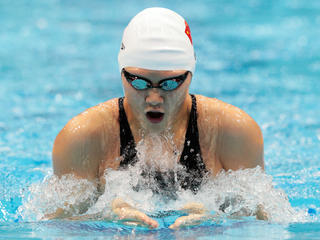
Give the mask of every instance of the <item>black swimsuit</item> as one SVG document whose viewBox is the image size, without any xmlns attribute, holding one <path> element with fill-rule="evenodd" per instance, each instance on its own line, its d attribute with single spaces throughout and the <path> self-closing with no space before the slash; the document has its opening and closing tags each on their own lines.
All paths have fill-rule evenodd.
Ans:
<svg viewBox="0 0 320 240">
<path fill-rule="evenodd" d="M 184 171 L 179 171 L 175 173 L 170 171 L 165 173 L 156 171 L 151 173 L 145 171 L 141 174 L 145 177 L 153 175 L 152 176 L 157 184 L 157 189 L 153 191 L 158 193 L 162 193 L 169 195 L 177 189 L 176 182 L 182 189 L 189 189 L 196 193 L 201 185 L 203 177 L 207 171 L 204 163 L 202 159 L 199 141 L 199 136 L 197 122 L 197 110 L 196 99 L 194 95 L 191 95 L 192 99 L 192 106 L 189 118 L 188 128 L 186 132 L 184 146 L 179 163 L 184 167 Z M 128 167 L 128 165 L 134 165 L 138 160 L 136 147 L 134 140 L 126 115 L 123 105 L 123 97 L 118 99 L 119 105 L 120 140 L 120 155 L 124 157 L 120 164 L 120 168 L 124 169 Z"/>
</svg>

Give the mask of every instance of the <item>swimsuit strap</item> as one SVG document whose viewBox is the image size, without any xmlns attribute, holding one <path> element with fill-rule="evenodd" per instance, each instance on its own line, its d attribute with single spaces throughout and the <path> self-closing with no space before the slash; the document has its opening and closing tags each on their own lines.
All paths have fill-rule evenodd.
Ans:
<svg viewBox="0 0 320 240">
<path fill-rule="evenodd" d="M 206 171 L 205 165 L 201 156 L 201 150 L 199 140 L 199 136 L 197 120 L 197 108 L 196 97 L 190 93 L 192 100 L 192 106 L 189 118 L 188 128 L 186 133 L 183 151 L 180 158 L 180 164 L 184 166 L 187 172 L 190 176 L 185 177 L 181 176 L 184 179 L 181 179 L 181 186 L 185 189 L 190 189 L 196 192 L 200 185 L 202 181 L 203 176 Z M 192 177 L 193 179 L 189 178 Z"/>
<path fill-rule="evenodd" d="M 120 154 L 123 158 L 120 163 L 120 168 L 124 168 L 128 166 L 128 165 L 132 165 L 136 163 L 138 161 L 137 160 L 136 156 L 137 152 L 133 136 L 130 128 L 124 108 L 123 103 L 124 97 L 122 97 L 118 99 L 119 109 L 119 113 L 120 133 Z"/>
</svg>

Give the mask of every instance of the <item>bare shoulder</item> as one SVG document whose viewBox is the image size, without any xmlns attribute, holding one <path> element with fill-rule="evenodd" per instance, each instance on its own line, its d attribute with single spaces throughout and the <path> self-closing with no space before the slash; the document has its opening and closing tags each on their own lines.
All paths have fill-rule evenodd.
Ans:
<svg viewBox="0 0 320 240">
<path fill-rule="evenodd" d="M 200 120 L 205 120 L 208 122 L 215 121 L 221 109 L 225 103 L 215 98 L 212 98 L 201 95 L 196 95 L 197 105 L 197 111 L 200 118 Z"/>
<path fill-rule="evenodd" d="M 216 138 L 216 152 L 224 169 L 228 170 L 229 169 L 236 170 L 240 168 L 250 168 L 259 165 L 263 168 L 264 166 L 263 153 L 263 137 L 260 128 L 253 118 L 251 117 L 245 112 L 237 107 L 219 100 L 198 95 L 197 100 L 199 107 L 199 120 L 205 125 L 210 125 L 206 129 L 206 133 L 215 132 Z"/>
<path fill-rule="evenodd" d="M 60 133 L 66 132 L 74 134 L 92 133 L 100 129 L 102 125 L 107 124 L 112 122 L 116 116 L 116 112 L 117 106 L 115 103 L 116 99 L 113 99 L 95 106 L 88 109 L 76 116 L 71 119 L 65 126 Z"/>
<path fill-rule="evenodd" d="M 118 116 L 118 109 L 116 99 L 112 99 L 110 100 L 90 108 L 81 113 L 70 120 L 59 133 L 56 140 L 59 140 L 61 137 L 69 139 L 71 138 L 74 140 L 79 140 L 84 137 L 93 137 L 100 134 L 102 129 L 112 129 L 115 122 Z"/>
<path fill-rule="evenodd" d="M 204 137 L 208 138 L 212 138 L 216 139 L 218 132 L 217 132 L 219 127 L 220 127 L 221 118 L 221 114 L 225 105 L 225 103 L 215 98 L 211 98 L 204 96 L 200 95 L 196 95 L 197 103 L 197 108 L 198 120 L 199 130 L 203 132 Z"/>
<path fill-rule="evenodd" d="M 110 142 L 112 142 L 117 137 L 114 130 L 117 126 L 118 108 L 117 99 L 113 99 L 88 109 L 70 120 L 60 132 L 57 136 L 54 143 L 52 155 L 53 166 L 55 174 L 60 175 L 72 173 L 81 177 L 92 179 L 96 177 L 99 165 L 107 151 L 108 151 L 107 146 L 111 146 Z"/>
</svg>

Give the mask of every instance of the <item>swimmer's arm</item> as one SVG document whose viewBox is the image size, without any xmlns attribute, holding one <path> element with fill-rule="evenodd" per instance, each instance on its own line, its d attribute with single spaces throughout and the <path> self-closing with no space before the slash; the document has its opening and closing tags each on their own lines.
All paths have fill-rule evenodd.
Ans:
<svg viewBox="0 0 320 240">
<path fill-rule="evenodd" d="M 238 114 L 232 113 L 228 114 L 225 118 L 222 124 L 219 135 L 218 143 L 219 155 L 218 153 L 219 159 L 225 171 L 232 170 L 236 170 L 248 168 L 254 168 L 259 166 L 264 170 L 264 155 L 263 136 L 261 131 L 257 123 L 249 116 L 245 113 L 243 111 L 240 118 Z"/>
<path fill-rule="evenodd" d="M 89 201 L 86 201 L 75 205 L 70 205 L 72 204 L 65 203 L 65 207 L 67 208 L 57 208 L 55 212 L 51 213 L 48 213 L 43 216 L 42 220 L 64 219 L 70 219 L 77 218 L 72 216 L 76 213 L 83 213 L 87 211 L 91 205 L 90 205 Z M 89 219 L 87 216 L 80 220 L 87 220 Z"/>
<path fill-rule="evenodd" d="M 100 163 L 104 155 L 101 142 L 103 142 L 101 131 L 102 130 L 97 128 L 95 123 L 89 120 L 93 117 L 82 116 L 80 115 L 70 121 L 61 131 L 56 138 L 54 144 L 52 154 L 52 159 L 54 174 L 60 177 L 61 176 L 67 174 L 72 174 L 79 178 L 86 179 L 93 182 L 96 182 L 98 177 L 98 172 Z"/>
<path fill-rule="evenodd" d="M 221 133 L 218 140 L 220 150 L 219 159 L 225 171 L 232 170 L 236 170 L 248 168 L 254 168 L 259 166 L 264 170 L 264 156 L 263 135 L 257 123 L 247 114 L 241 111 L 241 117 L 239 117 L 239 112 L 236 111 L 237 114 L 232 113 L 228 115 L 228 118 L 224 119 L 222 126 Z M 262 205 L 258 205 L 254 214 L 259 220 L 267 220 L 268 218 L 267 214 Z M 245 213 L 241 215 L 252 215 Z"/>
<path fill-rule="evenodd" d="M 72 192 L 76 195 L 75 198 L 81 197 L 80 198 L 82 199 L 78 201 L 73 200 L 72 204 L 68 202 L 64 202 L 64 206 L 58 208 L 54 211 L 45 213 L 43 217 L 42 216 L 42 220 L 63 219 L 68 219 L 74 216 L 75 215 L 83 214 L 84 213 L 95 203 L 97 199 L 100 194 L 96 191 L 92 192 L 92 188 L 88 189 L 88 188 L 89 187 L 85 186 L 80 189 L 76 189 L 77 192 Z M 87 196 L 87 198 L 83 200 L 83 196 Z"/>
<path fill-rule="evenodd" d="M 66 174 L 71 174 L 80 179 L 86 179 L 93 183 L 97 189 L 97 193 L 99 193 L 98 174 L 100 161 L 103 157 L 103 151 L 101 145 L 101 133 L 95 128 L 90 126 L 97 126 L 91 122 L 89 117 L 79 115 L 70 121 L 61 131 L 56 138 L 53 147 L 52 158 L 54 174 L 60 177 Z M 71 206 L 69 203 L 65 203 L 66 208 L 60 208 L 54 213 L 50 213 L 45 216 L 45 219 L 62 218 L 66 218 L 70 217 L 75 213 L 79 214 L 86 212 L 88 208 L 92 205 L 92 201 L 88 199 L 89 200 L 82 203 L 77 203 Z"/>
</svg>

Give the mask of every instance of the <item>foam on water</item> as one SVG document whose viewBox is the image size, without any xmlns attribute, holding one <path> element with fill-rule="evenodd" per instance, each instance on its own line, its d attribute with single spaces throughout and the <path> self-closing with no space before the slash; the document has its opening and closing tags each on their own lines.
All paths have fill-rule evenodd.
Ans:
<svg viewBox="0 0 320 240">
<path fill-rule="evenodd" d="M 40 220 L 44 218 L 46 214 L 54 213 L 58 208 L 69 210 L 71 205 L 75 206 L 80 203 L 86 201 L 93 204 L 95 199 L 96 189 L 94 184 L 85 179 L 79 179 L 70 174 L 69 175 L 65 175 L 60 178 L 54 175 L 49 175 L 44 179 L 42 183 L 38 184 L 33 184 L 29 189 L 30 193 L 26 195 L 24 205 L 19 207 L 19 213 L 24 220 L 32 221 L 36 220 L 36 221 Z M 80 214 L 80 208 L 76 212 L 76 214 Z"/>
<path fill-rule="evenodd" d="M 253 216 L 258 206 L 262 206 L 268 217 L 269 221 L 279 223 L 302 222 L 309 221 L 306 211 L 294 209 L 290 204 L 284 191 L 274 186 L 271 176 L 267 174 L 259 167 L 252 169 L 243 169 L 236 171 L 223 171 L 215 177 L 206 176 L 200 191 L 195 195 L 189 190 L 184 190 L 179 186 L 175 186 L 175 195 L 167 197 L 163 194 L 154 194 L 155 190 L 161 191 L 152 178 L 142 176 L 145 170 L 157 170 L 166 171 L 171 170 L 175 173 L 183 168 L 177 162 L 177 154 L 172 153 L 172 148 L 168 152 L 166 146 L 173 138 L 152 136 L 146 145 L 144 141 L 139 142 L 137 146 L 139 162 L 125 170 L 118 170 L 106 169 L 104 177 L 106 182 L 105 190 L 96 201 L 97 192 L 94 184 L 84 179 L 78 179 L 71 175 L 67 175 L 60 178 L 49 174 L 42 183 L 31 185 L 30 194 L 25 199 L 24 205 L 20 207 L 19 211 L 24 220 L 40 220 L 48 213 L 53 213 L 58 208 L 69 209 L 71 205 L 86 201 L 92 206 L 85 212 L 89 214 L 102 213 L 107 217 L 111 212 L 110 204 L 113 199 L 120 197 L 138 209 L 151 215 L 155 215 L 164 211 L 179 210 L 186 204 L 192 202 L 202 203 L 210 214 L 219 215 L 219 221 L 222 219 L 238 217 L 244 215 Z M 83 214 L 80 210 L 74 214 L 79 215 Z"/>
</svg>

